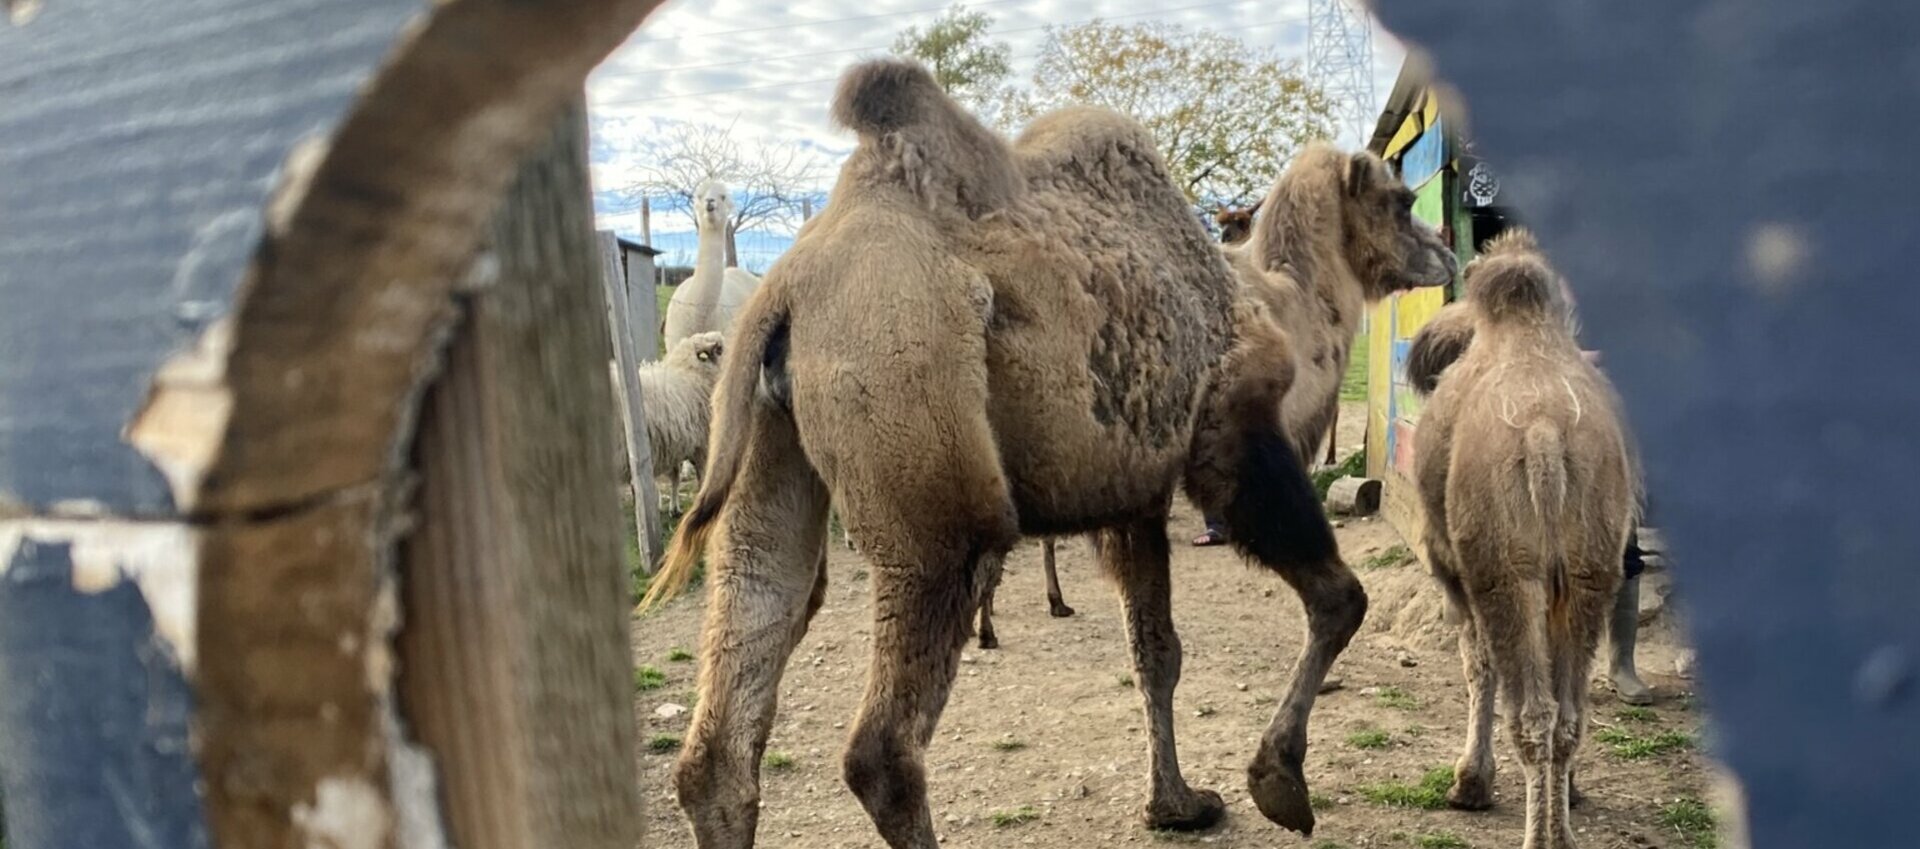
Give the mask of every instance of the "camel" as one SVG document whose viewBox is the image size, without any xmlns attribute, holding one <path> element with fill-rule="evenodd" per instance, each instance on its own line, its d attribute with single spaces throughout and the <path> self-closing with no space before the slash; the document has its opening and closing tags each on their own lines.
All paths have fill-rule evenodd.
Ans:
<svg viewBox="0 0 1920 849">
<path fill-rule="evenodd" d="M 1160 828 L 1206 828 L 1225 813 L 1221 796 L 1186 782 L 1175 757 L 1172 698 L 1182 662 L 1171 615 L 1166 518 L 1175 488 L 1228 517 L 1242 553 L 1292 584 L 1308 610 L 1309 632 L 1287 692 L 1248 769 L 1250 793 L 1268 819 L 1306 833 L 1314 826 L 1303 769 L 1308 715 L 1327 670 L 1364 619 L 1366 593 L 1339 553 L 1281 417 L 1296 358 L 1265 297 L 1241 289 L 1140 125 L 1106 109 L 1068 108 L 1037 118 L 1012 145 L 958 107 L 916 61 L 885 58 L 855 66 L 841 79 L 831 114 L 858 137 L 825 210 L 806 224 L 741 314 L 716 393 L 708 473 L 642 605 L 651 606 L 684 588 L 703 549 L 710 569 L 697 707 L 673 776 L 678 799 L 704 849 L 751 846 L 757 821 L 760 765 L 783 669 L 824 594 L 827 507 L 835 504 L 869 560 L 875 622 L 866 690 L 843 757 L 843 777 L 889 847 L 936 848 L 922 757 L 948 697 L 978 600 L 1019 537 L 1098 532 L 1101 566 L 1117 584 L 1149 730 L 1147 824 Z M 1282 200 L 1315 203 L 1285 219 L 1336 236 L 1318 241 L 1272 235 L 1250 267 L 1277 272 L 1287 263 L 1327 263 L 1382 289 L 1449 281 L 1454 260 L 1432 233 L 1406 220 L 1401 187 L 1376 157 L 1317 147 L 1303 155 L 1301 189 Z"/>
<path fill-rule="evenodd" d="M 1315 251 L 1324 256 L 1337 256 L 1345 249 L 1335 228 L 1305 226 L 1296 233 L 1255 231 L 1255 213 L 1268 203 L 1265 197 L 1246 208 L 1223 208 L 1215 214 L 1222 241 L 1241 285 L 1266 294 L 1269 307 L 1295 339 L 1315 339 L 1313 362 L 1294 366 L 1313 373 L 1312 380 L 1288 394 L 1287 434 L 1300 449 L 1302 462 L 1309 462 L 1311 448 L 1324 434 L 1327 465 L 1334 463 L 1340 385 L 1351 359 L 1351 340 L 1355 338 L 1366 307 L 1391 291 L 1387 288 L 1366 285 L 1349 271 L 1355 264 L 1305 262 L 1289 266 L 1285 259 L 1271 267 L 1292 269 L 1270 272 L 1263 260 L 1246 261 L 1241 255 L 1261 257 L 1289 238 L 1329 241 Z M 1315 179 L 1313 167 L 1295 173 L 1291 168 L 1279 178 L 1269 195 L 1289 197 L 1266 220 L 1274 228 L 1309 224 L 1302 217 L 1315 201 L 1338 204 L 1338 198 L 1301 197 L 1299 182 Z M 1043 568 L 1051 617 L 1071 617 L 1075 611 L 1065 604 L 1056 569 L 1056 538 L 1049 536 L 1042 540 Z M 983 650 L 999 647 L 992 621 L 992 608 L 997 586 L 986 588 L 979 611 L 978 644 Z M 1208 534 L 1224 530 L 1225 521 L 1210 511 L 1206 516 Z M 1258 249 L 1247 245 L 1258 234 L 1262 242 Z M 1396 198 L 1411 205 L 1411 193 Z M 1324 186 L 1314 183 L 1305 194 Z M 1318 422 L 1319 434 L 1309 432 Z"/>
<path fill-rule="evenodd" d="M 1621 563 L 1638 502 L 1638 489 L 1617 399 L 1605 377 L 1581 355 L 1556 274 L 1524 229 L 1495 238 L 1466 271 L 1466 295 L 1417 336 L 1409 368 L 1416 386 L 1432 389 L 1416 435 L 1415 476 L 1427 519 L 1424 537 L 1430 568 L 1462 621 L 1460 646 L 1469 694 L 1469 731 L 1447 800 L 1456 808 L 1475 810 L 1491 807 L 1494 766 L 1491 748 L 1496 687 L 1503 701 L 1527 785 L 1526 849 L 1575 849 L 1567 814 L 1573 795 L 1572 762 L 1584 734 L 1589 667 L 1621 580 Z"/>
<path fill-rule="evenodd" d="M 717 181 L 707 179 L 697 187 L 692 203 L 692 211 L 699 237 L 693 274 L 676 288 L 668 306 L 664 324 L 665 349 L 672 350 L 683 338 L 705 332 L 728 332 L 734 315 L 760 285 L 760 279 L 747 271 L 726 265 L 727 230 L 734 208 L 726 187 Z"/>
</svg>

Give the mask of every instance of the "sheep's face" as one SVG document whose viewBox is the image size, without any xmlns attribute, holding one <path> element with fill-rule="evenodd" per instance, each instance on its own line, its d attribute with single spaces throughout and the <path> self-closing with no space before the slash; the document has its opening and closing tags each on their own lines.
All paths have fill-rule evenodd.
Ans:
<svg viewBox="0 0 1920 849">
<path fill-rule="evenodd" d="M 668 353 L 667 360 L 668 364 L 681 369 L 714 374 L 718 373 L 723 347 L 723 335 L 715 330 L 686 337 Z"/>
<path fill-rule="evenodd" d="M 701 183 L 696 189 L 693 200 L 693 211 L 698 229 L 702 232 L 722 232 L 724 227 L 734 212 L 734 207 L 726 186 L 718 181 L 708 180 Z"/>
</svg>

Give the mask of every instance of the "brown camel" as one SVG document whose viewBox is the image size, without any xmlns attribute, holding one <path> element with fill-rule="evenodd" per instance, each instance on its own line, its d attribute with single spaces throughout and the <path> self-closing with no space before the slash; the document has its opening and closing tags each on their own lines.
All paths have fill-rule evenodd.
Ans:
<svg viewBox="0 0 1920 849">
<path fill-rule="evenodd" d="M 1331 388 L 1325 433 L 1327 444 L 1327 465 L 1334 463 L 1334 430 L 1340 426 L 1340 383 L 1352 358 L 1351 347 L 1341 344 L 1332 348 L 1328 363 L 1312 363 L 1316 370 L 1331 365 L 1334 381 L 1315 380 L 1315 385 Z M 1213 217 L 1219 228 L 1220 244 L 1243 244 L 1254 236 L 1254 216 L 1267 201 L 1262 198 L 1249 207 L 1221 207 Z M 1074 614 L 1060 591 L 1060 577 L 1054 555 L 1055 537 L 1041 539 L 1041 566 L 1046 574 L 1046 613 L 1059 620 Z M 1350 273 L 1333 273 L 1321 280 L 1303 280 L 1308 287 L 1337 293 L 1340 288 L 1354 288 L 1354 292 L 1361 292 L 1361 304 L 1379 301 L 1380 291 L 1368 290 Z M 1343 312 L 1335 307 L 1324 311 L 1283 311 L 1281 315 L 1324 318 L 1351 341 L 1359 328 L 1359 315 L 1354 311 Z M 986 589 L 979 602 L 979 647 L 989 650 L 1000 646 L 1000 639 L 993 629 L 993 598 L 998 588 L 996 584 Z M 1287 279 L 1293 275 L 1281 275 L 1275 283 L 1282 290 L 1298 290 L 1302 283 Z M 1301 396 L 1296 389 L 1294 408 L 1311 412 L 1313 398 Z M 1336 230 L 1322 229 L 1307 235 L 1339 238 Z M 1273 191 L 1280 192 L 1287 179 L 1282 174 Z M 1327 303 L 1352 302 L 1352 298 L 1333 297 Z M 1343 247 L 1335 244 L 1324 251 L 1337 255 Z M 1211 533 L 1216 520 L 1210 515 L 1207 526 Z M 1306 425 L 1310 418 L 1295 416 L 1299 424 Z M 1302 452 L 1303 463 L 1311 463 L 1311 457 Z M 1287 302 L 1280 307 L 1292 307 L 1297 302 Z M 1296 435 L 1296 444 L 1307 444 Z M 1337 198 L 1329 198 L 1330 204 L 1338 204 Z"/>
<path fill-rule="evenodd" d="M 1469 732 L 1448 799 L 1454 807 L 1478 810 L 1492 806 L 1494 695 L 1498 687 L 1527 782 L 1527 849 L 1574 849 L 1567 813 L 1573 792 L 1571 764 L 1584 733 L 1589 667 L 1621 577 L 1622 558 L 1639 498 L 1617 399 L 1604 376 L 1581 356 L 1555 273 L 1524 230 L 1514 230 L 1494 240 L 1466 271 L 1466 300 L 1449 308 L 1415 339 L 1410 369 L 1417 387 L 1434 387 L 1416 435 L 1416 475 L 1428 522 L 1424 537 L 1430 568 L 1463 621 L 1459 643 L 1469 687 Z"/>
<path fill-rule="evenodd" d="M 858 65 L 841 80 L 832 115 L 859 136 L 824 211 L 806 224 L 741 314 L 716 398 L 709 476 L 678 532 L 646 604 L 684 588 L 702 548 L 711 568 L 697 707 L 673 780 L 702 848 L 751 846 L 759 806 L 758 772 L 782 671 L 822 594 L 827 504 L 836 504 L 870 564 L 875 620 L 867 688 L 843 758 L 844 778 L 890 846 L 935 849 L 922 754 L 938 724 L 982 590 L 994 582 L 1002 557 L 1021 536 L 1099 533 L 1100 562 L 1118 586 L 1150 735 L 1147 823 L 1159 828 L 1205 828 L 1225 812 L 1220 795 L 1188 786 L 1175 757 L 1172 695 L 1181 671 L 1180 643 L 1171 620 L 1166 517 L 1175 488 L 1228 517 L 1240 550 L 1293 585 L 1308 609 L 1309 633 L 1288 692 L 1248 769 L 1251 796 L 1270 820 L 1306 832 L 1314 824 L 1302 768 L 1309 711 L 1328 668 L 1363 620 L 1367 596 L 1339 553 L 1279 415 L 1295 366 L 1286 335 L 1259 292 L 1239 286 L 1139 125 L 1108 111 L 1078 107 L 1040 117 L 1012 146 L 956 106 L 918 63 L 893 58 Z M 1316 202 L 1292 216 L 1337 235 L 1326 241 L 1269 236 L 1252 269 L 1334 265 L 1380 289 L 1450 280 L 1452 257 L 1431 233 L 1408 222 L 1403 189 L 1376 158 L 1316 147 L 1302 154 L 1297 192 L 1277 192 L 1286 203 Z"/>
</svg>

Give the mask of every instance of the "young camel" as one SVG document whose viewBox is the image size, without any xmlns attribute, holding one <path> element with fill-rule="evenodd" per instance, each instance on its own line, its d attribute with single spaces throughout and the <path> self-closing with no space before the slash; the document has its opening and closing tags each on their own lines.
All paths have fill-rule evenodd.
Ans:
<svg viewBox="0 0 1920 849">
<path fill-rule="evenodd" d="M 1354 238 L 1342 228 L 1364 220 L 1395 234 L 1412 228 L 1410 190 L 1386 188 L 1369 202 L 1387 201 L 1387 208 L 1371 210 L 1343 224 L 1328 220 L 1324 210 L 1337 210 L 1359 198 L 1343 194 L 1339 182 L 1326 179 L 1326 169 L 1337 156 L 1330 148 L 1311 148 L 1280 176 L 1269 195 L 1247 208 L 1222 209 L 1215 217 L 1232 271 L 1246 292 L 1257 293 L 1294 342 L 1296 355 L 1307 355 L 1294 365 L 1297 382 L 1284 401 L 1282 420 L 1288 437 L 1306 464 L 1322 438 L 1327 442 L 1327 463 L 1333 463 L 1340 386 L 1351 359 L 1351 346 L 1366 307 L 1400 287 L 1393 280 L 1367 279 L 1354 273 L 1369 261 L 1353 252 L 1378 249 L 1371 240 Z M 1073 616 L 1063 600 L 1055 565 L 1055 537 L 1041 541 L 1050 616 Z M 985 589 L 979 612 L 978 646 L 988 650 L 999 645 L 991 620 L 996 585 Z M 1208 535 L 1228 536 L 1227 522 L 1214 511 L 1204 510 Z M 1253 217 L 1262 207 L 1271 210 L 1263 219 Z"/>
<path fill-rule="evenodd" d="M 1433 573 L 1463 620 L 1459 645 L 1469 686 L 1469 733 L 1447 800 L 1456 808 L 1484 809 L 1492 805 L 1494 695 L 1498 687 L 1527 782 L 1526 849 L 1575 849 L 1567 814 L 1572 794 L 1572 761 L 1584 734 L 1589 667 L 1621 577 L 1620 565 L 1638 498 L 1617 400 L 1604 376 L 1580 355 L 1558 279 L 1525 230 L 1514 230 L 1494 240 L 1466 271 L 1466 298 L 1415 338 L 1417 357 L 1408 367 L 1418 387 L 1434 387 L 1416 436 L 1416 477 L 1428 520 L 1424 539 Z"/>
<path fill-rule="evenodd" d="M 783 669 L 823 592 L 826 506 L 836 504 L 871 565 L 875 622 L 866 691 L 843 758 L 844 778 L 890 847 L 935 849 L 922 756 L 946 703 L 979 596 L 1020 536 L 1098 532 L 1101 565 L 1117 583 L 1150 735 L 1147 823 L 1160 828 L 1205 828 L 1225 812 L 1220 795 L 1188 786 L 1175 757 L 1172 698 L 1182 662 L 1171 615 L 1166 516 L 1175 487 L 1228 517 L 1242 552 L 1292 584 L 1308 608 L 1309 633 L 1289 689 L 1248 770 L 1251 795 L 1268 818 L 1304 833 L 1314 825 L 1302 768 L 1309 712 L 1327 670 L 1362 622 L 1367 596 L 1342 560 L 1279 415 L 1295 362 L 1265 298 L 1239 287 L 1140 126 L 1104 109 L 1067 109 L 1036 119 L 1012 147 L 954 104 L 919 64 L 894 58 L 857 65 L 841 80 L 832 115 L 859 136 L 825 210 L 806 224 L 742 314 L 716 396 L 710 470 L 644 605 L 682 589 L 703 547 L 711 570 L 697 708 L 673 777 L 678 797 L 705 849 L 751 846 L 758 813 L 758 773 Z M 1430 232 L 1405 223 L 1400 187 L 1376 158 L 1317 148 L 1305 154 L 1332 205 L 1305 214 L 1357 246 L 1326 258 L 1383 287 L 1450 280 L 1452 257 Z M 1269 268 L 1317 244 L 1297 240 L 1261 256 Z"/>
</svg>

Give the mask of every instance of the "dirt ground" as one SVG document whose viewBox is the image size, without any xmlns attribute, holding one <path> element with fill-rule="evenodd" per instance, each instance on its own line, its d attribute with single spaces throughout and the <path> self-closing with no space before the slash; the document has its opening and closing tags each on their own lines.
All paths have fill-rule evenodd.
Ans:
<svg viewBox="0 0 1920 849">
<path fill-rule="evenodd" d="M 1336 534 L 1347 561 L 1359 567 L 1374 602 L 1367 624 L 1332 672 L 1344 686 L 1319 698 L 1305 771 L 1317 797 L 1319 825 L 1311 841 L 1265 821 L 1246 794 L 1244 769 L 1281 694 L 1305 628 L 1300 603 L 1277 576 L 1245 567 L 1229 549 L 1188 547 L 1201 522 L 1191 507 L 1180 501 L 1173 518 L 1176 621 L 1186 650 L 1185 674 L 1176 696 L 1180 759 L 1189 783 L 1221 792 L 1230 806 L 1224 824 L 1195 836 L 1151 833 L 1137 819 L 1145 795 L 1146 735 L 1115 598 L 1081 539 L 1061 542 L 1058 568 L 1073 618 L 1048 618 L 1036 542 L 1013 551 L 996 605 L 999 651 L 970 649 L 927 760 L 934 813 L 946 845 L 960 847 L 1073 847 L 1182 841 L 1233 847 L 1518 847 L 1522 841 L 1522 778 L 1501 724 L 1497 807 L 1485 814 L 1392 807 L 1372 799 L 1388 783 L 1418 784 L 1423 772 L 1452 766 L 1464 738 L 1465 691 L 1451 628 L 1439 620 L 1440 601 L 1418 562 L 1384 565 L 1403 542 L 1383 520 L 1348 521 Z M 864 813 L 840 780 L 840 750 L 862 689 L 871 633 L 868 582 L 859 556 L 834 546 L 828 598 L 789 666 L 768 753 L 785 765 L 764 769 L 760 846 L 883 847 Z M 1590 736 L 1576 771 L 1588 803 L 1573 815 L 1585 849 L 1695 846 L 1662 816 L 1663 806 L 1707 797 L 1708 764 L 1694 748 L 1625 758 Z M 671 740 L 685 730 L 686 715 L 663 719 L 655 711 L 665 704 L 692 706 L 695 664 L 676 650 L 695 651 L 702 609 L 698 590 L 634 624 L 635 663 L 662 671 L 665 681 L 635 692 L 651 847 L 692 847 L 691 834 L 670 793 Z M 1651 713 L 1628 713 L 1604 685 L 1594 687 L 1594 727 L 1645 741 L 1673 731 L 1698 739 L 1703 720 L 1684 680 L 1670 675 L 1677 646 L 1671 626 L 1658 623 L 1643 628 L 1639 666 L 1662 697 Z M 1360 406 L 1342 410 L 1342 456 L 1359 442 Z"/>
</svg>

